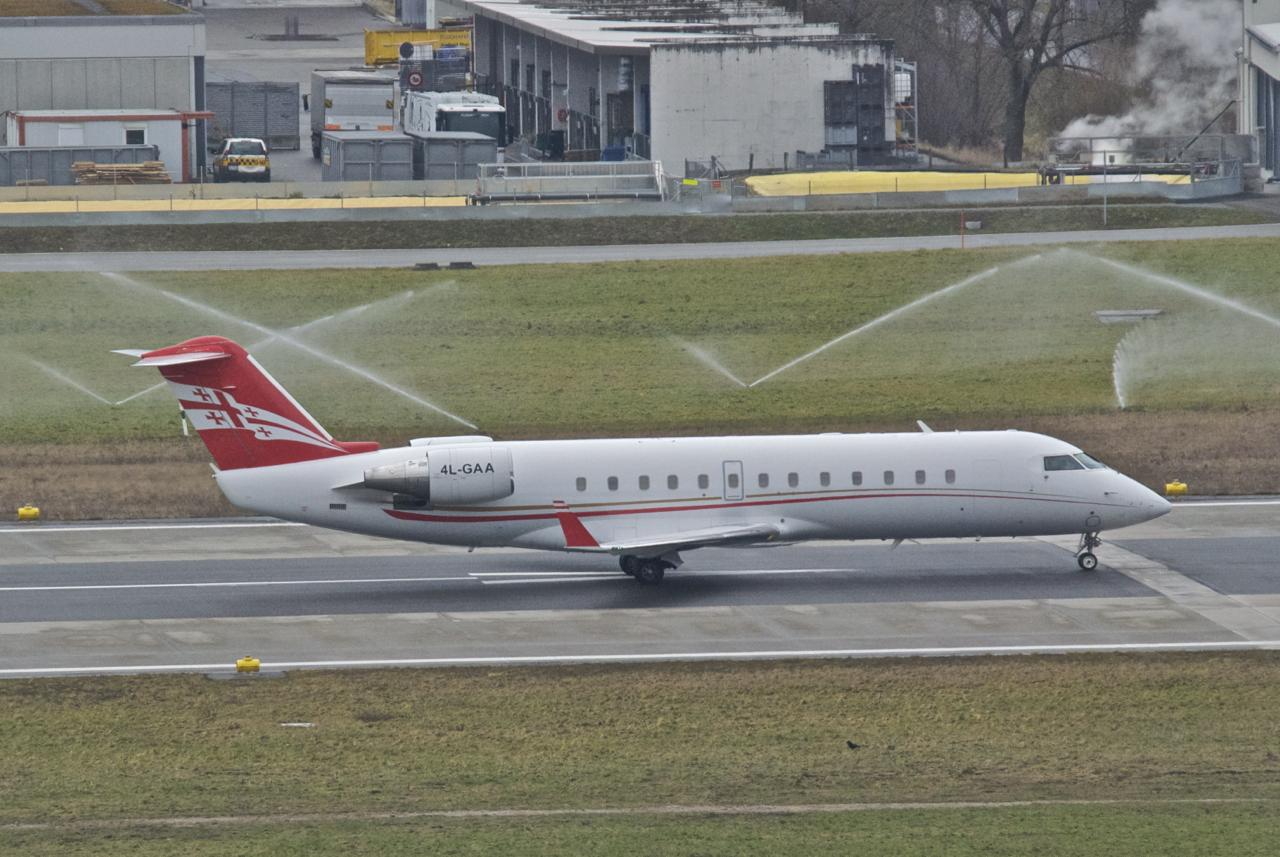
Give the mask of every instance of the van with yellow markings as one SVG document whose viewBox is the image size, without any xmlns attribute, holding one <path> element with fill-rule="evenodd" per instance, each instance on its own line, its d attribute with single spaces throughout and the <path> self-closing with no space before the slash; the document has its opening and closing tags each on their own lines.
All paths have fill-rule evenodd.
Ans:
<svg viewBox="0 0 1280 857">
<path fill-rule="evenodd" d="M 221 182 L 238 181 L 257 181 L 270 182 L 271 172 L 267 146 L 263 140 L 256 138 L 227 138 L 213 161 L 215 181 Z"/>
</svg>

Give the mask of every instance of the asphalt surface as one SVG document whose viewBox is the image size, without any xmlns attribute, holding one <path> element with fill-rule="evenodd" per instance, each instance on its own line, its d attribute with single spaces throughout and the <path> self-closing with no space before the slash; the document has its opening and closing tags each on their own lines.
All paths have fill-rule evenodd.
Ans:
<svg viewBox="0 0 1280 857">
<path fill-rule="evenodd" d="M 952 235 L 877 238 L 749 242 L 493 248 L 268 251 L 167 252 L 163 251 L 123 252 L 0 254 L 0 272 L 294 269 L 408 267 L 421 262 L 467 261 L 476 265 L 559 264 L 651 260 L 656 261 L 879 252 L 958 248 L 959 237 Z M 970 248 L 1253 237 L 1280 237 L 1280 224 L 1247 225 L 1166 229 L 1099 230 L 971 235 L 965 241 Z"/>
<path fill-rule="evenodd" d="M 228 672 L 235 657 L 252 652 L 270 668 L 633 660 L 1188 648 L 1278 648 L 1280 636 L 1280 500 L 1178 507 L 1164 519 L 1116 533 L 1099 551 L 1103 566 L 1092 575 L 1076 570 L 1070 538 L 888 545 L 821 543 L 767 549 L 695 551 L 660 587 L 644 587 L 623 576 L 608 558 L 505 550 L 476 551 L 394 542 L 262 520 L 0 527 L 0 678 L 39 674 L 196 670 Z"/>
</svg>

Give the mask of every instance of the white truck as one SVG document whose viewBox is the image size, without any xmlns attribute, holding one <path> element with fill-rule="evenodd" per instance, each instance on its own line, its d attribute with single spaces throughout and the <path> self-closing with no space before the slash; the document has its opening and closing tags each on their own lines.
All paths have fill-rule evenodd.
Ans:
<svg viewBox="0 0 1280 857">
<path fill-rule="evenodd" d="M 466 91 L 444 92 L 411 92 L 403 92 L 401 122 L 403 131 L 410 136 L 421 138 L 439 132 L 474 132 L 495 139 L 500 150 L 507 143 L 505 109 L 494 96 Z"/>
<path fill-rule="evenodd" d="M 397 71 L 387 69 L 345 69 L 341 70 L 317 70 L 312 72 L 309 103 L 313 158 L 321 157 L 321 138 L 325 131 L 390 131 L 395 129 L 395 107 Z"/>
</svg>

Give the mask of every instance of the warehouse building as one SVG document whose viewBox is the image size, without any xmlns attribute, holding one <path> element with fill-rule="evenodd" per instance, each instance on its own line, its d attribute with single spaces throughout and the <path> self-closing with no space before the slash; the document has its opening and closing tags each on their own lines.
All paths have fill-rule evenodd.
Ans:
<svg viewBox="0 0 1280 857">
<path fill-rule="evenodd" d="M 1243 0 L 1244 40 L 1240 53 L 1239 133 L 1254 135 L 1258 142 L 1259 161 L 1267 178 L 1276 176 L 1280 169 L 1280 62 L 1280 0 Z"/>
<path fill-rule="evenodd" d="M 19 16 L 5 15 L 5 4 L 0 3 L 0 113 L 43 110 L 72 111 L 118 110 L 124 115 L 140 115 L 163 111 L 198 113 L 205 109 L 205 60 L 206 42 L 204 18 L 182 6 L 160 0 L 64 0 L 45 4 L 25 3 L 22 10 L 41 9 L 40 14 Z M 204 165 L 203 120 L 196 120 L 191 130 L 201 141 L 191 147 L 189 170 Z M 0 145 L 17 146 L 17 141 L 0 139 Z M 116 8 L 131 14 L 113 14 Z"/>
<path fill-rule="evenodd" d="M 477 88 L 502 98 L 512 134 L 551 152 L 601 152 L 612 158 L 624 151 L 661 161 L 667 173 L 686 174 L 698 164 L 716 163 L 728 169 L 781 168 L 793 163 L 796 151 L 816 152 L 827 149 L 848 154 L 846 163 L 877 163 L 896 154 L 894 48 L 892 41 L 865 36 L 839 34 L 835 25 L 806 25 L 798 15 L 756 0 L 695 0 L 667 5 L 616 0 L 570 0 L 552 6 L 509 0 L 439 0 L 438 11 L 475 16 L 474 46 Z"/>
</svg>

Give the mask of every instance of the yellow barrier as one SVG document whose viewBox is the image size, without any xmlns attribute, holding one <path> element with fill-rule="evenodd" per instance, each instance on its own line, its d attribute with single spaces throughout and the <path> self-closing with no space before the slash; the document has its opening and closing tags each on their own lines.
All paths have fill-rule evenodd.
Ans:
<svg viewBox="0 0 1280 857">
<path fill-rule="evenodd" d="M 1041 185 L 1039 173 L 911 171 L 890 171 L 868 170 L 781 174 L 749 177 L 745 182 L 751 191 L 762 196 L 784 196 L 908 192 L 926 192 L 1031 187 Z M 1172 184 L 1189 182 L 1188 176 L 1168 175 L 1143 175 L 1142 180 Z M 1070 185 L 1100 183 L 1103 176 L 1068 176 L 1065 182 Z M 1119 184 L 1113 175 L 1110 182 Z"/>
<path fill-rule="evenodd" d="M 26 522 L 38 520 L 40 516 L 40 509 L 28 503 L 17 509 L 17 519 L 21 522 Z"/>
<path fill-rule="evenodd" d="M 466 206 L 467 196 L 438 197 L 408 196 L 388 196 L 383 197 L 311 198 L 257 198 L 197 199 L 181 198 L 132 200 L 26 201 L 0 202 L 0 214 L 46 214 L 124 212 L 203 211 L 286 210 L 360 208 L 447 207 Z"/>
<path fill-rule="evenodd" d="M 429 44 L 435 49 L 452 46 L 471 47 L 471 31 L 467 29 L 427 29 L 423 30 L 364 30 L 365 65 L 370 66 L 397 64 L 400 58 L 399 51 L 401 44 L 408 42 L 416 44 Z"/>
<path fill-rule="evenodd" d="M 1187 484 L 1177 479 L 1165 484 L 1165 492 L 1166 496 L 1184 496 L 1188 494 L 1189 488 Z"/>
<path fill-rule="evenodd" d="M 235 665 L 237 673 L 255 673 L 259 672 L 261 663 L 259 658 L 248 655 L 236 660 Z"/>
</svg>

